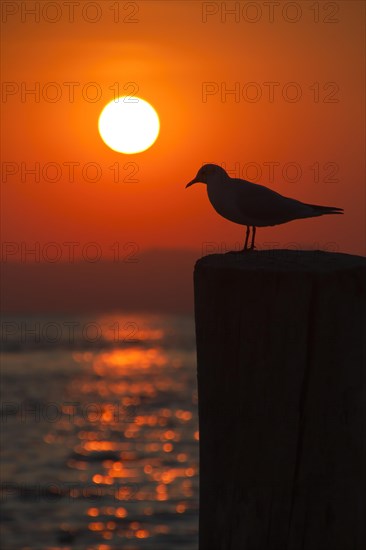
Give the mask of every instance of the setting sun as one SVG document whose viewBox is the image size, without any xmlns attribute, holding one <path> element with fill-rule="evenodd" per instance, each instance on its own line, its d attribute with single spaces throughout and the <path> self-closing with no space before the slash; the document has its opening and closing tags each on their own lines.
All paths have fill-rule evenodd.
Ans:
<svg viewBox="0 0 366 550">
<path fill-rule="evenodd" d="M 98 123 L 99 132 L 106 145 L 115 151 L 127 154 L 139 153 L 149 148 L 154 143 L 158 136 L 160 127 L 159 118 L 154 108 L 146 101 L 136 97 L 125 96 L 121 96 L 107 104 L 101 112 Z"/>
</svg>

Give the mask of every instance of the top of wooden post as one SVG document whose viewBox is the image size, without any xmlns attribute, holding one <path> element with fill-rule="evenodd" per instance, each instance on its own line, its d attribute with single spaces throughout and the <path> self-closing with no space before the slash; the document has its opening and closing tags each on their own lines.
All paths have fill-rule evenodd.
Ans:
<svg viewBox="0 0 366 550">
<path fill-rule="evenodd" d="M 329 252 L 317 250 L 297 250 L 276 249 L 272 250 L 265 250 L 208 255 L 203 257 L 196 262 L 195 271 L 201 271 L 201 269 L 230 269 L 250 271 L 268 271 L 278 272 L 284 271 L 321 273 L 340 272 L 356 269 L 366 270 L 366 257 L 341 253 Z"/>
</svg>

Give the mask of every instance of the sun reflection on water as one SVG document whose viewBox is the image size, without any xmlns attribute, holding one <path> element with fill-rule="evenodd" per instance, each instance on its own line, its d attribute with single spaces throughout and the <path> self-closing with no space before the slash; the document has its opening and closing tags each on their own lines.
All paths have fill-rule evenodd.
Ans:
<svg viewBox="0 0 366 550">
<path fill-rule="evenodd" d="M 194 533 L 197 515 L 197 442 L 198 438 L 194 371 L 188 368 L 179 351 L 165 349 L 161 342 L 165 332 L 160 328 L 142 329 L 144 344 L 132 343 L 128 346 L 94 351 L 73 352 L 73 360 L 82 367 L 82 374 L 72 380 L 68 389 L 70 402 L 76 401 L 78 405 L 69 404 L 63 413 L 74 416 L 74 432 L 67 437 L 74 442 L 66 466 L 97 496 L 92 503 L 85 502 L 84 515 L 90 550 L 113 550 L 126 541 L 139 540 L 136 546 L 122 546 L 127 549 L 157 548 L 156 543 L 174 531 L 180 533 L 180 517 L 192 515 L 191 529 Z M 46 443 L 53 444 L 65 427 L 64 418 L 48 433 Z M 115 328 L 111 328 L 106 338 L 114 338 Z M 99 322 L 111 325 L 111 318 L 103 319 Z"/>
</svg>

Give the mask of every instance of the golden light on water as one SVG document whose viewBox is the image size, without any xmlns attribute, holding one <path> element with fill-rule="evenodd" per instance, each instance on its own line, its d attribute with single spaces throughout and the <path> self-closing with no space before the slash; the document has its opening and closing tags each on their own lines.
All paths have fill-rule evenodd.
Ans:
<svg viewBox="0 0 366 550">
<path fill-rule="evenodd" d="M 167 363 L 167 359 L 162 350 L 158 348 L 151 348 L 145 349 L 138 347 L 130 347 L 125 350 L 118 349 L 102 353 L 93 360 L 93 368 L 96 373 L 100 375 L 106 374 L 112 368 L 114 369 L 116 374 L 119 373 L 127 372 L 131 373 L 131 370 L 140 370 L 150 369 L 154 367 L 164 367 Z"/>
<path fill-rule="evenodd" d="M 166 334 L 161 328 L 139 320 L 145 339 L 125 345 L 113 342 L 116 324 L 114 318 L 104 317 L 103 323 L 106 345 L 94 351 L 75 351 L 73 356 L 81 374 L 70 384 L 68 397 L 63 408 L 64 415 L 73 417 L 76 428 L 71 453 L 67 460 L 67 466 L 79 480 L 87 484 L 87 495 L 102 497 L 103 504 L 91 503 L 84 508 L 88 531 L 93 534 L 94 540 L 109 541 L 113 547 L 125 540 L 145 541 L 170 533 L 170 525 L 153 517 L 164 506 L 170 514 L 185 518 L 192 509 L 192 499 L 198 491 L 197 478 L 197 456 L 192 454 L 198 434 L 197 419 L 187 401 L 187 374 L 182 359 L 161 344 Z M 68 427 L 63 417 L 52 431 L 46 434 L 45 442 L 50 445 L 58 442 L 57 429 L 61 432 Z M 86 405 L 83 414 L 73 403 L 76 394 Z M 118 320 L 120 329 L 130 328 L 122 316 Z M 139 518 L 144 517 L 144 521 L 135 521 L 137 508 Z M 195 373 L 193 369 L 189 374 L 195 383 Z M 81 498 L 78 489 L 72 498 Z M 173 401 L 165 397 L 175 395 Z"/>
</svg>

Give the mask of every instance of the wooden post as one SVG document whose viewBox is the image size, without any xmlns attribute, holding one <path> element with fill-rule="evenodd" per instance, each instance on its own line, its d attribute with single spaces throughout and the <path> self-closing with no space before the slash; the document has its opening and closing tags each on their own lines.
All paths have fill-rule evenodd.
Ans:
<svg viewBox="0 0 366 550">
<path fill-rule="evenodd" d="M 365 480 L 365 301 L 366 259 L 358 256 L 313 251 L 268 250 L 243 254 L 210 255 L 198 260 L 195 269 L 195 304 L 198 374 L 200 444 L 200 550 L 362 550 L 366 549 Z"/>
</svg>

